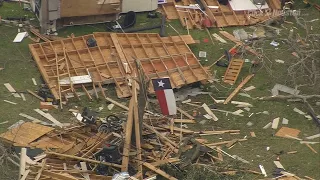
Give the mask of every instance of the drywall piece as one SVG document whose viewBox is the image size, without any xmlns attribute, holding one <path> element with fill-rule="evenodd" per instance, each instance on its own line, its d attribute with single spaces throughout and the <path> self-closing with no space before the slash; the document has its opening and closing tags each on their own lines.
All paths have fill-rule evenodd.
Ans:
<svg viewBox="0 0 320 180">
<path fill-rule="evenodd" d="M 282 120 L 282 124 L 287 125 L 289 121 L 288 119 L 284 118 Z"/>
<path fill-rule="evenodd" d="M 280 162 L 281 161 L 273 161 L 277 168 L 284 169 L 285 171 L 285 169 Z"/>
<path fill-rule="evenodd" d="M 272 96 L 276 96 L 279 95 L 279 91 L 280 91 L 294 95 L 298 95 L 300 91 L 298 90 L 296 90 L 287 86 L 279 84 L 276 84 L 271 91 L 272 92 Z"/>
<path fill-rule="evenodd" d="M 278 127 L 279 122 L 280 118 L 278 117 L 279 118 L 275 118 L 272 123 L 272 129 L 277 129 Z"/>
<path fill-rule="evenodd" d="M 16 90 L 10 85 L 12 84 L 6 83 L 4 85 L 8 90 L 8 91 L 12 93 L 14 97 L 20 98 L 20 96 L 17 92 L 16 94 Z"/>
<path fill-rule="evenodd" d="M 18 43 L 22 42 L 23 39 L 28 36 L 28 33 L 26 32 L 22 32 L 18 33 L 13 41 L 13 42 Z"/>
<path fill-rule="evenodd" d="M 213 113 L 209 107 L 208 108 L 207 104 L 204 103 L 202 106 L 208 114 L 210 116 L 211 116 L 214 121 L 217 121 L 218 119 Z"/>
<path fill-rule="evenodd" d="M 305 138 L 310 140 L 311 139 L 319 138 L 320 137 L 320 133 L 318 134 L 317 134 L 310 136 L 309 136 Z"/>
<path fill-rule="evenodd" d="M 250 86 L 244 89 L 243 90 L 247 92 L 252 90 L 255 89 L 255 86 Z"/>
<path fill-rule="evenodd" d="M 231 0 L 233 1 L 229 1 L 229 5 L 231 6 L 232 10 L 237 11 L 249 11 L 258 10 L 267 9 L 269 8 L 268 3 L 266 3 L 263 5 L 256 5 L 252 2 L 254 1 L 248 0 Z"/>
<path fill-rule="evenodd" d="M 298 134 L 299 136 L 300 130 L 286 127 L 281 127 L 281 129 L 279 129 L 279 130 L 275 135 L 275 136 L 288 138 L 292 137 L 290 138 L 294 137 L 297 138 Z"/>
<path fill-rule="evenodd" d="M 263 127 L 263 129 L 268 129 L 270 126 L 271 128 L 272 122 L 269 122 L 268 124 Z"/>
<path fill-rule="evenodd" d="M 222 43 L 227 43 L 227 41 L 225 40 L 220 36 L 216 33 L 212 34 L 212 35 L 214 38 Z"/>
</svg>

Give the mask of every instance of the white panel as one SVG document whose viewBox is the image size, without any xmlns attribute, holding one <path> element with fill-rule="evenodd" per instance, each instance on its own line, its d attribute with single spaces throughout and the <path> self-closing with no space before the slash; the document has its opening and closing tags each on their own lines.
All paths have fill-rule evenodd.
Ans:
<svg viewBox="0 0 320 180">
<path fill-rule="evenodd" d="M 250 0 L 231 0 L 233 1 L 229 1 L 229 3 L 231 7 L 234 11 L 251 10 L 265 9 L 269 8 L 268 4 L 266 2 L 265 5 L 256 5 Z"/>
</svg>

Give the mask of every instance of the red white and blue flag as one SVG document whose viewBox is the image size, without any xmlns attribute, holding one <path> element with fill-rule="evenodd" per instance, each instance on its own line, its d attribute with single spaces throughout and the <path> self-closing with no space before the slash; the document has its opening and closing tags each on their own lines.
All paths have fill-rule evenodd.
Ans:
<svg viewBox="0 0 320 180">
<path fill-rule="evenodd" d="M 169 78 L 160 78 L 158 79 L 153 79 L 152 81 L 155 92 L 161 109 L 163 115 L 175 115 L 177 111 L 176 103 L 174 93 Z"/>
</svg>

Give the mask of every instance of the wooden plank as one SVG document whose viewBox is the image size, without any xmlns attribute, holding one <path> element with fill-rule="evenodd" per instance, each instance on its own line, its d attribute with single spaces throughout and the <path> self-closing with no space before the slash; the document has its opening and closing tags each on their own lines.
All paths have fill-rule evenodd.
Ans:
<svg viewBox="0 0 320 180">
<path fill-rule="evenodd" d="M 128 62 L 120 44 L 120 42 L 119 42 L 116 34 L 113 33 L 111 34 L 110 35 L 116 49 L 120 59 L 122 62 L 122 64 L 123 68 L 127 70 L 126 71 L 127 74 L 130 74 L 131 72 L 131 70 L 129 68 L 126 69 L 124 63 L 125 64 L 128 63 Z"/>
<path fill-rule="evenodd" d="M 49 176 L 51 180 L 51 178 L 62 180 L 77 180 L 79 179 L 71 176 L 72 175 L 67 174 L 57 173 L 46 170 L 45 170 L 41 173 L 44 174 L 42 175 Z"/>
<path fill-rule="evenodd" d="M 20 95 L 23 101 L 26 101 L 26 99 L 23 93 L 20 93 Z"/>
<path fill-rule="evenodd" d="M 38 113 L 44 117 L 49 120 L 56 125 L 62 128 L 63 126 L 63 124 L 57 120 L 48 113 L 46 113 L 42 111 L 39 109 L 34 109 L 34 111 Z"/>
<path fill-rule="evenodd" d="M 224 102 L 224 104 L 228 104 L 231 100 L 240 90 L 254 75 L 255 74 L 250 74 L 252 75 L 248 75 L 238 86 L 228 97 Z"/>
<path fill-rule="evenodd" d="M 149 163 L 145 162 L 142 162 L 143 166 L 144 166 L 160 175 L 170 180 L 179 180 L 174 177 L 168 174 L 161 170 L 162 169 L 157 168 Z"/>
<path fill-rule="evenodd" d="M 19 98 L 20 98 L 19 92 L 18 94 L 15 89 L 12 87 L 10 83 L 5 83 L 4 85 L 7 89 L 8 91 L 12 93 L 14 97 Z"/>
<path fill-rule="evenodd" d="M 0 137 L 9 141 L 22 145 L 26 145 L 32 142 L 45 134 L 46 134 L 55 129 L 50 127 L 49 127 L 33 123 L 29 122 L 26 122 L 21 125 L 10 130 L 4 133 L 0 134 Z"/>
<path fill-rule="evenodd" d="M 307 147 L 311 149 L 314 153 L 318 153 L 310 144 L 306 144 Z"/>
<path fill-rule="evenodd" d="M 177 107 L 177 110 L 184 115 L 190 119 L 194 119 L 195 118 L 183 110 L 181 108 Z"/>
<path fill-rule="evenodd" d="M 133 112 L 134 114 L 134 100 L 135 99 L 131 98 L 129 106 L 128 118 L 127 118 L 125 134 L 125 140 L 124 144 L 123 153 L 122 162 L 121 171 L 124 172 L 128 171 L 129 155 L 131 144 L 132 129 L 134 117 Z"/>
<path fill-rule="evenodd" d="M 177 148 L 179 147 L 176 143 L 172 141 L 156 130 L 152 127 L 145 123 L 143 123 L 144 127 L 145 127 L 156 134 L 157 135 L 168 142 L 172 145 Z"/>
<path fill-rule="evenodd" d="M 44 101 L 46 101 L 44 99 L 35 93 L 30 90 L 27 89 L 27 92 L 39 99 L 39 100 Z"/>
<path fill-rule="evenodd" d="M 194 124 L 197 122 L 195 120 L 189 119 L 174 119 L 174 123 L 189 123 Z"/>
<path fill-rule="evenodd" d="M 5 100 L 2 101 L 9 103 L 10 104 L 16 105 L 17 103 L 11 101 Z"/>
<path fill-rule="evenodd" d="M 39 33 L 36 29 L 30 28 L 30 32 L 33 33 L 33 34 L 41 39 L 46 42 L 50 42 L 50 40 Z"/>
<path fill-rule="evenodd" d="M 143 128 L 141 127 L 140 129 L 140 121 L 143 122 L 143 119 L 140 120 L 139 118 L 139 110 L 138 108 L 139 106 L 137 98 L 137 82 L 134 80 L 132 87 L 133 91 L 133 112 L 135 132 L 135 136 L 137 153 L 137 162 L 138 170 L 137 174 L 139 177 L 139 179 L 143 179 L 143 168 L 141 162 L 143 161 L 142 159 L 141 140 L 141 134 L 140 130 Z"/>
<path fill-rule="evenodd" d="M 121 165 L 116 164 L 107 162 L 103 162 L 91 159 L 84 158 L 76 156 L 63 154 L 59 153 L 51 152 L 45 152 L 49 155 L 53 155 L 62 157 L 67 158 L 78 160 L 86 162 L 92 162 L 90 163 L 100 164 L 108 166 L 116 167 L 117 168 L 121 168 Z"/>
<path fill-rule="evenodd" d="M 23 113 L 19 113 L 19 115 L 26 118 L 30 120 L 34 123 L 39 123 L 44 121 L 42 121 L 28 115 Z"/>
<path fill-rule="evenodd" d="M 105 98 L 105 99 L 110 102 L 116 105 L 121 108 L 126 110 L 129 111 L 129 108 L 126 106 L 120 103 L 119 103 L 116 101 L 108 97 Z"/>
</svg>

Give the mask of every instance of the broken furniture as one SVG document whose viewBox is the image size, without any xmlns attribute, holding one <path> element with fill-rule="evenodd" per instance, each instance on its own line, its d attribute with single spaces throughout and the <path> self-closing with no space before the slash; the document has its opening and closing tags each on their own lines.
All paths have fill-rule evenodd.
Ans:
<svg viewBox="0 0 320 180">
<path fill-rule="evenodd" d="M 185 85 L 197 82 L 206 82 L 210 77 L 201 65 L 186 43 L 183 36 L 173 36 L 161 38 L 158 34 L 146 33 L 129 34 L 123 33 L 105 33 L 101 32 L 72 38 L 68 38 L 60 40 L 29 45 L 31 53 L 46 83 L 56 100 L 66 100 L 70 94 L 79 98 L 76 89 L 81 88 L 91 100 L 92 97 L 87 88 L 92 88 L 96 97 L 98 98 L 98 89 L 100 89 L 104 98 L 107 98 L 102 87 L 105 84 L 115 84 L 118 97 L 127 97 L 131 96 L 131 91 L 128 80 L 130 76 L 133 76 L 136 70 L 134 59 L 135 57 L 140 61 L 145 74 L 150 79 L 154 78 L 169 77 L 172 84 L 173 88 L 179 88 Z M 86 41 L 91 38 L 95 39 L 98 44 L 94 47 L 88 47 Z"/>
<path fill-rule="evenodd" d="M 188 29 L 199 28 L 201 29 L 201 24 L 204 17 L 208 17 L 213 24 L 213 27 L 242 26 L 246 25 L 250 25 L 267 20 L 274 17 L 274 16 L 266 13 L 262 15 L 260 10 L 247 10 L 234 11 L 229 4 L 225 5 L 221 4 L 219 0 L 200 0 L 204 7 L 203 13 L 199 8 L 195 6 L 191 6 L 191 4 L 197 4 L 195 0 L 182 0 L 178 2 L 174 0 L 168 0 L 166 4 L 161 4 L 162 10 L 169 20 L 175 19 L 179 19 L 183 27 Z M 280 0 L 268 0 L 267 3 L 269 7 L 267 10 L 277 10 L 281 9 Z"/>
</svg>

